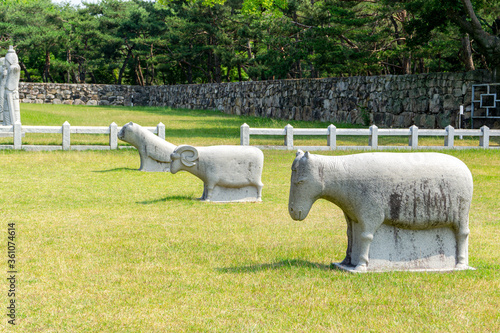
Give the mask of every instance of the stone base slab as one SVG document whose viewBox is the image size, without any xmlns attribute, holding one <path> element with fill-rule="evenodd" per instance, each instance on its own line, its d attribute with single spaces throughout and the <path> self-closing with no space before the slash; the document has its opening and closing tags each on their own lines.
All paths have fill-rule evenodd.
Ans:
<svg viewBox="0 0 500 333">
<path fill-rule="evenodd" d="M 455 271 L 468 270 L 476 270 L 475 268 L 471 267 L 462 268 L 458 269 L 457 268 L 437 269 L 413 268 L 409 269 L 386 269 L 382 268 L 378 269 L 372 268 L 365 271 L 356 271 L 355 266 L 345 265 L 338 263 L 331 263 L 331 268 L 346 271 L 350 273 L 380 273 L 392 271 L 418 272 L 432 272 L 443 273 Z"/>
<path fill-rule="evenodd" d="M 420 272 L 445 272 L 459 270 L 464 270 L 455 268 L 456 264 L 456 241 L 455 234 L 452 229 L 447 227 L 423 230 L 415 230 L 403 229 L 383 224 L 375 233 L 370 248 L 367 272 L 403 271 Z M 353 244 L 351 252 L 351 258 L 353 258 L 352 266 L 349 266 L 335 263 L 334 266 L 343 270 L 355 272 L 354 268 L 357 262 L 354 262 L 354 258 L 358 258 L 360 241 L 357 237 L 361 234 L 358 223 L 353 223 Z M 468 267 L 464 269 L 474 269 Z"/>
<path fill-rule="evenodd" d="M 240 188 L 229 188 L 225 187 L 215 186 L 210 201 L 205 200 L 203 197 L 198 199 L 202 201 L 209 202 L 227 203 L 232 202 L 262 202 L 258 197 L 258 192 L 256 188 L 252 186 L 248 186 Z"/>
</svg>

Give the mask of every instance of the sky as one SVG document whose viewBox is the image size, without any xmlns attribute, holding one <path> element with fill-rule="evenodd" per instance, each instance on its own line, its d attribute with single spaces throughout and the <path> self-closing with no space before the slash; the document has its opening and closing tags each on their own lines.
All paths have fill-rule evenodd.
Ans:
<svg viewBox="0 0 500 333">
<path fill-rule="evenodd" d="M 52 0 L 53 3 L 69 3 L 73 5 L 81 5 L 82 3 L 82 1 L 89 2 L 98 2 L 98 0 Z"/>
</svg>

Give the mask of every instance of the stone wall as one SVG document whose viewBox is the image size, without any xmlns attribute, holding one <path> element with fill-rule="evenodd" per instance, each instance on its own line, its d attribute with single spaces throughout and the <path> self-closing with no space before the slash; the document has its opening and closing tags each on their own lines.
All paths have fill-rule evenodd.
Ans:
<svg viewBox="0 0 500 333">
<path fill-rule="evenodd" d="M 464 73 L 433 73 L 416 75 L 359 77 L 245 82 L 213 84 L 154 86 L 142 87 L 134 86 L 21 83 L 20 98 L 24 103 L 51 103 L 99 105 L 123 105 L 166 106 L 191 109 L 214 109 L 230 114 L 301 120 L 320 120 L 325 122 L 366 124 L 373 123 L 380 127 L 408 127 L 414 124 L 423 128 L 443 128 L 448 125 L 458 126 L 456 118 L 460 105 L 465 105 L 467 111 L 470 111 L 471 85 L 491 82 L 491 78 L 487 71 L 476 71 Z M 483 125 L 475 121 L 475 126 Z M 464 118 L 467 123 L 467 116 L 467 112 Z"/>
<path fill-rule="evenodd" d="M 148 105 L 149 101 L 149 97 L 147 93 L 149 87 L 117 85 L 79 84 L 34 83 L 30 83 L 20 82 L 19 93 L 20 101 L 24 103 L 53 104 L 84 105 L 110 105 L 129 106 L 134 104 L 139 105 Z"/>
</svg>

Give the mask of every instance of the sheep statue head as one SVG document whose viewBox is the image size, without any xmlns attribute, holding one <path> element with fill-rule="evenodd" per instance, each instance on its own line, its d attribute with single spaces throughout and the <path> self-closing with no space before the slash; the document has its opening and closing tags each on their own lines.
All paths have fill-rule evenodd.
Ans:
<svg viewBox="0 0 500 333">
<path fill-rule="evenodd" d="M 199 157 L 198 151 L 195 147 L 188 145 L 180 145 L 173 152 L 170 157 L 172 161 L 170 167 L 170 171 L 174 174 L 181 170 L 188 170 L 194 166 L 195 166 Z"/>
</svg>

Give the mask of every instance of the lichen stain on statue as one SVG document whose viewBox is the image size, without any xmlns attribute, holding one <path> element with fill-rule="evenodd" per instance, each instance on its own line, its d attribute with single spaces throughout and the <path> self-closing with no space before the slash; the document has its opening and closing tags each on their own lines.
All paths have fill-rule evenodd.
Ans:
<svg viewBox="0 0 500 333">
<path fill-rule="evenodd" d="M 200 200 L 214 202 L 256 202 L 261 201 L 263 184 L 261 180 L 264 158 L 262 151 L 256 147 L 244 146 L 221 146 L 195 147 L 186 145 L 182 145 L 177 147 L 171 156 L 171 172 L 174 174 L 182 170 L 187 171 L 202 180 L 204 184 L 204 190 Z"/>
<path fill-rule="evenodd" d="M 3 67 L 1 80 L 3 91 L 2 95 L 4 99 L 2 103 L 3 107 L 3 125 L 12 125 L 17 121 L 21 121 L 20 111 L 19 94 L 20 67 L 17 55 L 11 45 L 4 59 L 4 65 Z"/>
<path fill-rule="evenodd" d="M 140 157 L 140 171 L 157 172 L 169 172 L 171 160 L 170 156 L 177 146 L 157 136 L 148 130 L 137 124 L 130 122 L 122 127 L 118 134 L 118 138 L 123 141 L 128 142 L 138 150 Z"/>
<path fill-rule="evenodd" d="M 472 198 L 473 184 L 471 173 L 465 164 L 458 159 L 445 154 L 433 153 L 366 153 L 334 157 L 315 155 L 299 150 L 293 163 L 289 199 L 289 213 L 294 220 L 302 220 L 306 218 L 314 202 L 321 197 L 342 208 L 347 224 L 348 242 L 345 259 L 335 266 L 353 272 L 402 270 L 415 271 L 445 271 L 469 269 L 468 260 L 469 210 Z"/>
</svg>

